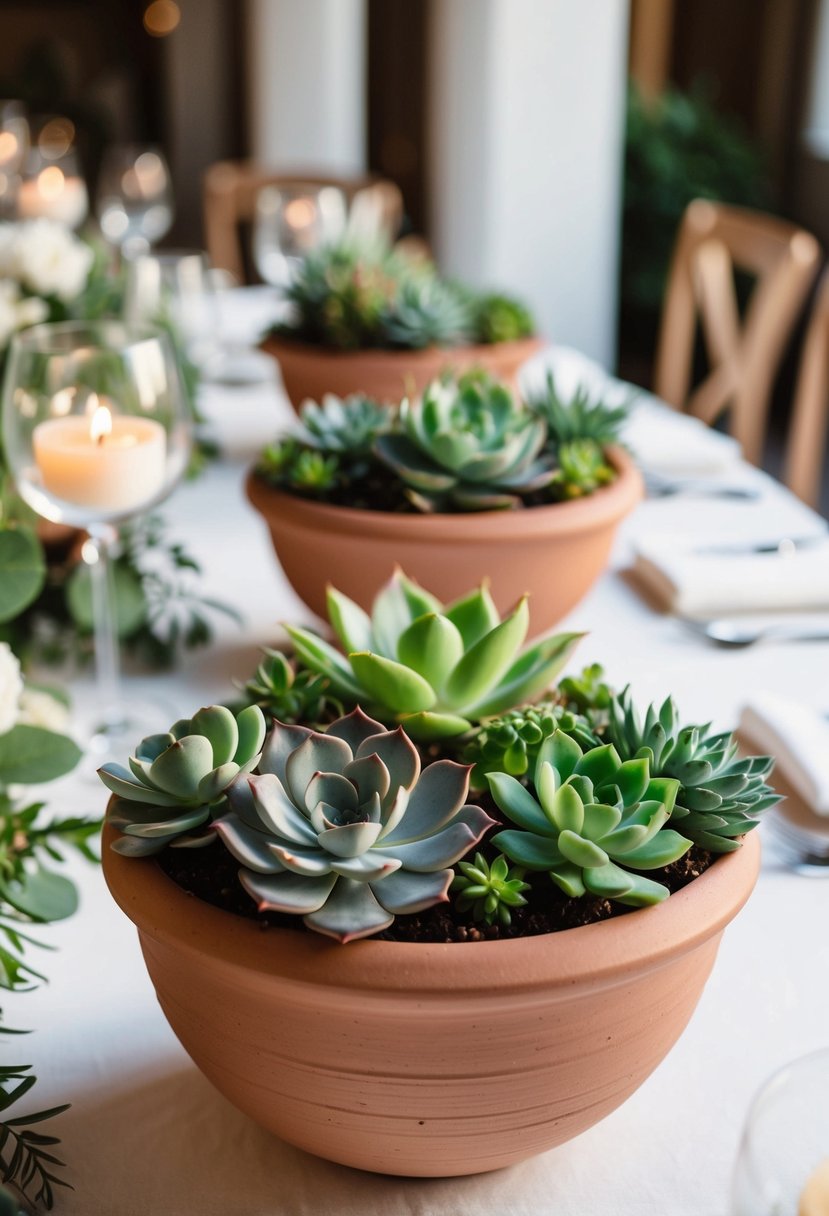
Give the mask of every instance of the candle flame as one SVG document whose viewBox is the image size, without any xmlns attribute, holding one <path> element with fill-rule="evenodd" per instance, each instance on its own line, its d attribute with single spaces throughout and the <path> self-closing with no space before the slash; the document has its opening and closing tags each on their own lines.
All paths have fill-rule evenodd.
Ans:
<svg viewBox="0 0 829 1216">
<path fill-rule="evenodd" d="M 99 404 L 92 415 L 90 422 L 90 435 L 92 442 L 101 445 L 107 436 L 111 434 L 113 426 L 111 413 L 107 407 Z"/>
</svg>

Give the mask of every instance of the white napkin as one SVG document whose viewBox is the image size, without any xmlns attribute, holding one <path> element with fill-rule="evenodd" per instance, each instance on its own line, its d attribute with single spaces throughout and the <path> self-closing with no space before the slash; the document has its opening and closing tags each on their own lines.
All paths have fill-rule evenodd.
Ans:
<svg viewBox="0 0 829 1216">
<path fill-rule="evenodd" d="M 730 542 L 726 534 L 705 539 L 679 537 L 675 534 L 645 536 L 636 542 L 633 573 L 664 607 L 684 617 L 701 620 L 729 614 L 784 611 L 812 611 L 829 609 L 829 539 L 785 554 L 712 553 L 705 551 L 718 545 L 727 546 Z M 749 541 L 734 541 L 735 546 Z"/>
<path fill-rule="evenodd" d="M 650 394 L 643 394 L 635 404 L 622 434 L 623 439 L 643 469 L 674 477 L 697 477 L 721 473 L 733 468 L 740 455 L 740 445 L 732 437 L 711 429 L 698 419 L 671 409 Z"/>
<path fill-rule="evenodd" d="M 829 817 L 829 720 L 818 712 L 798 702 L 776 694 L 766 692 L 757 694 L 742 709 L 738 729 L 760 750 L 774 756 L 780 771 L 810 809 L 819 815 Z"/>
</svg>

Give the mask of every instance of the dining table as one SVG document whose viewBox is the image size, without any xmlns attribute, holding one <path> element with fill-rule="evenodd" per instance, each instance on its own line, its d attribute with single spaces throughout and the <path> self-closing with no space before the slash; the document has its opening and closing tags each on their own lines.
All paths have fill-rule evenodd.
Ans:
<svg viewBox="0 0 829 1216">
<path fill-rule="evenodd" d="M 161 1013 L 143 963 L 136 931 L 108 894 L 100 867 L 77 858 L 67 868 L 81 891 L 76 915 L 39 932 L 55 951 L 38 955 L 49 982 L 6 1001 L 6 1022 L 32 1029 L 15 1047 L 40 1078 L 26 1106 L 72 1105 L 52 1123 L 71 1188 L 56 1192 L 58 1216 L 543 1216 L 729 1216 L 731 1176 L 750 1099 L 771 1072 L 791 1059 L 829 1044 L 829 884 L 791 871 L 764 824 L 762 869 L 753 896 L 725 933 L 712 974 L 690 1023 L 669 1055 L 637 1091 L 598 1125 L 551 1151 L 500 1171 L 445 1180 L 377 1176 L 333 1164 L 279 1141 L 232 1106 L 192 1064 Z M 770 476 L 735 457 L 732 475 L 751 488 L 750 497 L 729 499 L 678 494 L 646 498 L 620 528 L 609 567 L 560 627 L 587 632 L 569 670 L 598 661 L 614 687 L 630 684 L 639 706 L 674 695 L 685 720 L 732 728 L 750 697 L 770 690 L 784 692 L 819 710 L 829 710 L 829 641 L 763 642 L 742 648 L 720 648 L 641 596 L 626 574 L 637 538 L 655 531 L 695 536 L 703 543 L 720 536 L 818 532 L 826 523 Z M 199 590 L 234 607 L 240 620 L 218 618 L 213 642 L 165 672 L 126 671 L 126 697 L 160 702 L 159 718 L 171 720 L 234 694 L 234 682 L 252 675 L 263 647 L 280 643 L 282 620 L 316 623 L 281 573 L 264 523 L 245 499 L 245 475 L 258 453 L 292 418 L 275 363 L 253 352 L 243 374 L 202 384 L 199 404 L 221 453 L 196 480 L 183 481 L 163 508 L 172 532 L 203 566 Z M 249 344 L 278 312 L 273 291 L 256 287 L 226 293 L 222 341 Z M 86 765 L 43 790 L 51 813 L 100 816 L 108 795 Z M 74 712 L 80 722 L 95 703 L 94 678 L 87 671 L 70 681 Z M 578 356 L 551 346 L 543 357 L 550 367 L 578 368 Z M 667 429 L 687 420 L 653 403 Z"/>
</svg>

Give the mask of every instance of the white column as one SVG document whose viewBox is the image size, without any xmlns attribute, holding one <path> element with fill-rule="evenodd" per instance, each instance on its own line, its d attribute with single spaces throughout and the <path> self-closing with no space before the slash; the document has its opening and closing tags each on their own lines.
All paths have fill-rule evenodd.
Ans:
<svg viewBox="0 0 829 1216">
<path fill-rule="evenodd" d="M 811 57 L 809 86 L 805 111 L 803 139 L 807 149 L 816 159 L 829 160 L 829 0 L 820 0 L 815 19 L 815 29 Z"/>
<path fill-rule="evenodd" d="M 555 342 L 573 345 L 609 365 L 614 357 L 628 13 L 628 0 L 437 0 L 432 4 L 430 112 L 432 237 L 441 268 L 471 283 L 501 288 L 524 297 L 534 310 L 541 332 Z"/>
<path fill-rule="evenodd" d="M 365 167 L 366 0 L 248 0 L 247 28 L 252 156 L 259 162 L 270 167 L 325 170 L 338 174 L 360 173 Z"/>
</svg>

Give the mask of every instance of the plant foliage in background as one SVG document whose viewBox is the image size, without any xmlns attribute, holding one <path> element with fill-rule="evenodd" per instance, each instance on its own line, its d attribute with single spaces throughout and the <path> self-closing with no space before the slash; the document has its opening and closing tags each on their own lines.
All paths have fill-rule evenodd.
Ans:
<svg viewBox="0 0 829 1216">
<path fill-rule="evenodd" d="M 580 386 L 570 398 L 560 394 L 550 373 L 544 390 L 523 401 L 485 372 L 475 371 L 456 377 L 447 376 L 426 386 L 421 399 L 403 401 L 396 407 L 384 407 L 357 395 L 343 400 L 327 394 L 322 403 L 303 402 L 298 429 L 272 443 L 260 456 L 256 473 L 268 483 L 298 495 L 340 505 L 389 511 L 443 513 L 522 508 L 586 496 L 615 480 L 616 472 L 606 456 L 607 447 L 617 442 L 630 403 L 609 405 L 593 398 Z M 353 442 L 345 442 L 344 433 L 353 420 Z"/>
<path fill-rule="evenodd" d="M 36 928 L 72 916 L 79 900 L 75 884 L 57 869 L 72 851 L 91 861 L 98 860 L 92 846 L 101 822 L 75 817 L 45 819 L 43 803 L 26 798 L 25 786 L 53 780 L 71 771 L 81 757 L 78 747 L 62 730 L 67 710 L 52 693 L 24 685 L 17 660 L 6 643 L 0 643 L 0 988 L 11 994 L 27 992 L 46 979 L 32 960 L 32 951 L 46 946 Z M 53 1205 L 55 1187 L 70 1185 L 59 1175 L 64 1163 L 53 1151 L 59 1139 L 35 1128 L 67 1110 L 66 1105 L 16 1114 L 15 1109 L 37 1083 L 30 1064 L 7 1064 L 0 1067 L 0 1182 L 11 1185 L 33 1202 L 49 1210 Z M 0 1188 L 0 1201 L 11 1205 L 15 1196 Z M 24 1033 L 0 1025 L 0 1034 Z M 6 572 L 0 562 L 0 585 Z"/>
<path fill-rule="evenodd" d="M 292 318 L 271 330 L 275 336 L 339 350 L 384 349 L 417 349 L 515 340 L 533 335 L 534 321 L 524 305 L 502 294 L 478 293 L 440 277 L 434 265 L 426 258 L 414 259 L 382 247 L 361 246 L 352 242 L 327 246 L 306 256 L 285 294 L 292 307 Z"/>
<path fill-rule="evenodd" d="M 653 102 L 646 101 L 632 84 L 628 96 L 625 153 L 621 276 L 621 312 L 623 335 L 643 349 L 652 349 L 672 251 L 680 221 L 687 205 L 695 198 L 704 198 L 768 210 L 771 190 L 762 153 L 735 119 L 719 112 L 708 89 L 700 85 L 687 93 L 671 88 Z"/>
</svg>

